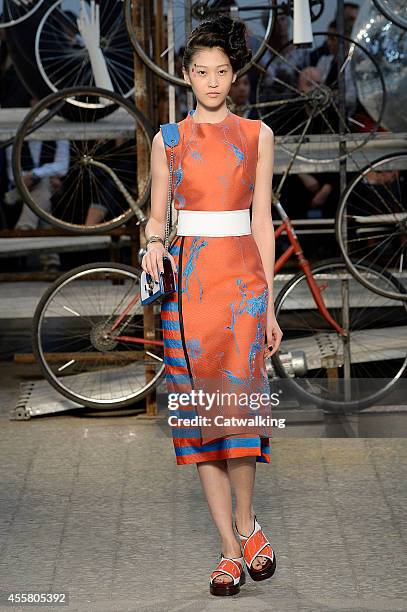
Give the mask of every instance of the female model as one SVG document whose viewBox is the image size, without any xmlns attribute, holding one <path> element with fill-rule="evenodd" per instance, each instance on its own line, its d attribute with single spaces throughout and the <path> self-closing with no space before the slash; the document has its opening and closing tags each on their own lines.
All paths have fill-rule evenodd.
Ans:
<svg viewBox="0 0 407 612">
<path fill-rule="evenodd" d="M 163 301 L 161 309 L 167 390 L 179 392 L 210 386 L 224 389 L 239 388 L 244 392 L 270 391 L 264 360 L 278 349 L 283 334 L 275 318 L 272 287 L 275 251 L 274 233 L 271 214 L 274 133 L 260 120 L 250 120 L 231 113 L 226 106 L 226 99 L 237 72 L 251 57 L 251 51 L 246 47 L 245 23 L 222 16 L 215 21 L 205 20 L 192 31 L 187 41 L 183 58 L 183 76 L 192 88 L 198 104 L 178 125 L 181 139 L 174 149 L 174 203 L 178 212 L 177 235 L 168 250 L 177 281 L 177 290 Z M 177 465 L 196 463 L 200 480 L 221 541 L 220 561 L 210 577 L 210 593 L 217 595 L 234 595 L 245 581 L 244 562 L 253 580 L 265 580 L 275 572 L 276 556 L 256 517 L 252 504 L 256 462 L 270 463 L 270 436 L 266 436 L 262 427 L 236 427 L 216 432 L 212 429 L 177 426 L 171 426 Z M 149 242 L 149 237 L 164 237 L 170 153 L 159 131 L 154 137 L 152 151 L 151 215 L 146 228 L 147 250 L 141 266 L 157 280 L 163 269 L 162 258 L 165 246 L 158 240 Z M 180 406 L 179 413 L 184 419 L 198 414 L 192 405 Z M 225 413 L 225 407 L 218 404 L 212 409 L 213 415 Z M 234 526 L 232 514 L 232 488 L 236 501 Z M 202 409 L 199 416 L 209 413 Z M 263 343 L 267 335 L 267 349 Z"/>
</svg>

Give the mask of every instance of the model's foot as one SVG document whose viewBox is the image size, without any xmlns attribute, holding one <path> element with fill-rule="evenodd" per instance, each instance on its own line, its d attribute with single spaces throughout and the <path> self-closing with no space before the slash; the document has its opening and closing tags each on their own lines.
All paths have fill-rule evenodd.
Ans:
<svg viewBox="0 0 407 612">
<path fill-rule="evenodd" d="M 236 558 L 241 558 L 242 554 L 240 544 L 236 541 L 236 545 L 228 546 L 222 546 L 222 553 L 225 557 L 237 559 Z M 227 574 L 220 574 L 212 581 L 221 584 L 233 583 L 232 577 Z"/>
<path fill-rule="evenodd" d="M 235 520 L 237 529 L 240 534 L 245 537 L 249 537 L 254 529 L 254 516 L 253 512 L 251 515 L 244 516 L 240 516 L 236 515 L 236 519 Z M 268 558 L 260 555 L 253 558 L 252 566 L 254 570 L 261 570 L 265 566 L 268 561 Z"/>
</svg>

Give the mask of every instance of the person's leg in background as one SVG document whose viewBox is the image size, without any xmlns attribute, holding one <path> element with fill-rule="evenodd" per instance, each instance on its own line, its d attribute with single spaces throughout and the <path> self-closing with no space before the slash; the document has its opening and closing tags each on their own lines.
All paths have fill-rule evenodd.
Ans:
<svg viewBox="0 0 407 612">
<path fill-rule="evenodd" d="M 35 214 L 25 202 L 20 215 L 15 227 L 17 229 L 31 229 L 50 228 L 53 226 Z M 45 212 L 51 212 L 51 189 L 49 177 L 45 177 L 31 190 L 31 194 Z M 42 268 L 48 270 L 51 268 L 60 268 L 60 257 L 58 253 L 43 253 L 39 255 L 39 260 Z"/>
</svg>

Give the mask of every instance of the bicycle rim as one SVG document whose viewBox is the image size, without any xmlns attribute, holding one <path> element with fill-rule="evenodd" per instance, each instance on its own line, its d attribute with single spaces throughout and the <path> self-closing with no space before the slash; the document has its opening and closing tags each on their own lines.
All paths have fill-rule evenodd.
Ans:
<svg viewBox="0 0 407 612">
<path fill-rule="evenodd" d="M 407 221 L 406 198 L 407 186 L 406 181 L 407 153 L 398 153 L 377 159 L 363 168 L 348 185 L 343 194 L 336 214 L 336 237 L 347 267 L 359 282 L 369 289 L 385 297 L 407 301 L 407 295 L 403 280 L 407 271 Z M 381 269 L 384 273 L 395 275 L 400 278 L 400 282 L 386 287 L 377 285 L 374 281 L 374 277 L 370 277 L 362 271 L 371 265 L 374 270 Z M 363 264 L 363 268 L 359 268 L 357 264 Z"/>
<path fill-rule="evenodd" d="M 128 406 L 141 399 L 154 388 L 164 373 L 163 352 L 157 328 L 157 344 L 133 343 L 127 338 L 144 338 L 143 311 L 139 301 L 139 271 L 123 264 L 100 263 L 81 266 L 63 275 L 43 295 L 35 312 L 33 326 L 33 350 L 47 381 L 64 396 L 81 405 L 101 410 L 107 410 Z M 120 315 L 124 316 L 119 327 L 114 327 Z M 155 319 L 159 328 L 159 313 L 155 312 Z"/>
<path fill-rule="evenodd" d="M 21 124 L 17 132 L 13 149 L 13 172 L 16 185 L 28 206 L 42 219 L 56 227 L 77 233 L 94 234 L 108 231 L 126 223 L 136 214 L 140 222 L 146 219 L 141 208 L 147 203 L 150 194 L 151 174 L 137 172 L 137 160 L 143 148 L 147 157 L 151 152 L 151 144 L 154 131 L 148 120 L 132 105 L 115 93 L 99 88 L 73 87 L 52 94 L 43 99 L 30 111 Z M 25 151 L 31 139 L 42 141 L 41 153 L 52 159 L 57 147 L 65 147 L 62 158 L 64 163 L 57 180 L 44 177 L 34 188 L 28 188 L 23 179 L 23 172 L 29 167 L 30 157 Z M 56 140 L 58 120 L 52 108 L 73 98 L 87 101 L 86 108 L 76 108 L 75 113 L 84 114 L 85 121 L 73 124 L 66 122 L 63 128 L 65 135 Z M 100 110 L 117 104 L 117 109 L 103 121 L 96 119 Z M 31 128 L 36 125 L 42 125 L 37 135 Z M 43 121 L 47 113 L 51 119 L 49 123 Z M 93 113 L 94 121 L 90 120 Z"/>
</svg>

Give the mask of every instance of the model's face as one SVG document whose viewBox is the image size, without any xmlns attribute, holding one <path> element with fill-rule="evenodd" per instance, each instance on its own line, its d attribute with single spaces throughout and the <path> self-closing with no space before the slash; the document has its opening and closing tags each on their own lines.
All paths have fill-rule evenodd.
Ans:
<svg viewBox="0 0 407 612">
<path fill-rule="evenodd" d="M 214 47 L 195 52 L 187 72 L 183 69 L 184 80 L 191 85 L 198 102 L 210 108 L 221 106 L 224 102 L 229 92 L 231 85 L 236 79 L 237 74 L 233 72 L 229 59 L 222 49 Z M 218 95 L 207 95 L 212 92 L 216 92 Z"/>
</svg>

